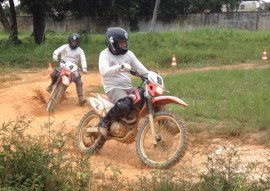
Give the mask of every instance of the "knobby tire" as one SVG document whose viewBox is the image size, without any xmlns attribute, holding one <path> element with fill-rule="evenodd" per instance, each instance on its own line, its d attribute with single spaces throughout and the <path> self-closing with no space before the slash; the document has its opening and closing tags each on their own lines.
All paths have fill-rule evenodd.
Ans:
<svg viewBox="0 0 270 191">
<path fill-rule="evenodd" d="M 102 136 L 97 132 L 86 132 L 86 129 L 89 128 L 97 128 L 100 120 L 100 116 L 91 111 L 89 111 L 84 115 L 80 121 L 76 131 L 76 144 L 79 151 L 86 154 L 98 152 L 103 146 L 105 143 L 105 138 Z"/>
<path fill-rule="evenodd" d="M 157 143 L 156 147 L 153 143 L 153 139 L 150 126 L 149 119 L 144 122 L 138 132 L 136 142 L 136 151 L 139 158 L 142 163 L 146 166 L 150 168 L 155 168 L 159 169 L 168 168 L 173 166 L 177 164 L 185 154 L 187 150 L 189 141 L 189 137 L 188 128 L 186 124 L 178 115 L 171 112 L 165 111 L 161 111 L 154 114 L 154 124 L 156 132 L 156 137 Z"/>
</svg>

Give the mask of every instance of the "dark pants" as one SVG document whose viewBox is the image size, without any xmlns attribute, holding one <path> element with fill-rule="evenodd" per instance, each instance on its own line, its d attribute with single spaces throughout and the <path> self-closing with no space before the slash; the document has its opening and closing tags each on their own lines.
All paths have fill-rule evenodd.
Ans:
<svg viewBox="0 0 270 191">
<path fill-rule="evenodd" d="M 129 94 L 133 92 L 134 92 L 134 88 L 127 90 L 118 89 L 114 89 L 108 92 L 107 95 L 112 102 L 115 103 L 115 104 L 106 115 L 103 119 L 106 123 L 116 119 L 122 116 L 127 115 L 129 114 L 133 107 L 133 100 L 127 95 Z"/>
</svg>

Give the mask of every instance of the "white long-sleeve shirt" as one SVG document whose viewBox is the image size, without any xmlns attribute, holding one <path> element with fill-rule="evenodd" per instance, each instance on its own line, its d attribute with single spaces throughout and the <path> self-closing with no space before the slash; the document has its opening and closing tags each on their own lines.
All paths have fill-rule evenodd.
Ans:
<svg viewBox="0 0 270 191">
<path fill-rule="evenodd" d="M 130 50 L 128 50 L 126 54 L 122 55 L 115 55 L 110 52 L 108 48 L 107 48 L 102 51 L 101 52 L 99 56 L 99 70 L 102 77 L 103 89 L 104 87 L 105 93 L 106 93 L 115 88 L 124 89 L 129 89 L 133 87 L 131 81 L 130 74 L 121 70 L 121 65 L 125 63 L 130 64 L 131 68 L 138 72 L 140 74 L 144 74 L 148 73 L 148 71 L 144 66 Z"/>
<path fill-rule="evenodd" d="M 79 47 L 78 47 L 75 49 L 71 49 L 69 46 L 69 44 L 65 44 L 61 46 L 54 51 L 53 55 L 57 55 L 61 54 L 61 60 L 66 61 L 64 62 L 70 61 L 75 62 L 78 66 L 79 61 L 81 61 L 81 65 L 83 69 L 87 69 L 87 67 L 86 58 L 83 50 Z"/>
</svg>

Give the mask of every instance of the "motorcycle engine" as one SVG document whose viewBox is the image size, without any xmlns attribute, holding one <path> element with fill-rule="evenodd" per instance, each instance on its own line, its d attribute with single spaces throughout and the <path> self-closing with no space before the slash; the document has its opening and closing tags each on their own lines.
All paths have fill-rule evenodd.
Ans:
<svg viewBox="0 0 270 191">
<path fill-rule="evenodd" d="M 120 122 L 114 121 L 113 121 L 110 127 L 110 134 L 114 137 L 124 137 L 127 133 L 130 130 L 124 126 L 125 125 Z"/>
<path fill-rule="evenodd" d="M 136 110 L 132 110 L 130 114 L 125 117 L 120 118 L 118 121 L 113 121 L 111 124 L 110 128 L 110 132 L 111 136 L 116 137 L 125 137 L 126 134 L 132 129 L 133 129 L 136 123 L 138 116 L 138 112 Z"/>
</svg>

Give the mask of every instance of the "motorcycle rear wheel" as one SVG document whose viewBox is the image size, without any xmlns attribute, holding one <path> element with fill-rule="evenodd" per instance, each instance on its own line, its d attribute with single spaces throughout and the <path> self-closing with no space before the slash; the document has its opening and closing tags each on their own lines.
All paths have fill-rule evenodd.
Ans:
<svg viewBox="0 0 270 191">
<path fill-rule="evenodd" d="M 87 132 L 87 129 L 90 128 L 97 128 L 100 120 L 100 116 L 91 111 L 90 111 L 86 113 L 80 121 L 76 131 L 76 144 L 79 151 L 86 154 L 86 153 L 90 153 L 97 152 L 102 148 L 105 143 L 105 138 L 102 136 L 97 132 Z"/>
<path fill-rule="evenodd" d="M 67 88 L 68 87 L 61 83 L 60 83 L 58 84 L 57 84 L 52 93 L 50 96 L 49 100 L 47 104 L 47 109 L 46 107 L 47 112 L 51 113 L 55 111 L 56 106 L 60 101 L 64 95 Z"/>
<path fill-rule="evenodd" d="M 136 144 L 136 151 L 139 158 L 142 163 L 146 166 L 151 168 L 155 168 L 159 169 L 172 167 L 178 163 L 185 154 L 187 150 L 189 141 L 188 130 L 186 123 L 176 114 L 166 111 L 162 111 L 154 114 L 154 123 L 156 134 L 155 139 L 157 143 L 155 146 L 154 144 L 150 126 L 149 119 L 147 119 L 139 130 L 137 135 Z"/>
</svg>

